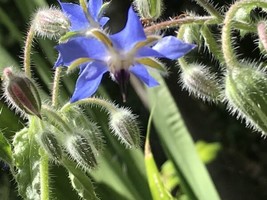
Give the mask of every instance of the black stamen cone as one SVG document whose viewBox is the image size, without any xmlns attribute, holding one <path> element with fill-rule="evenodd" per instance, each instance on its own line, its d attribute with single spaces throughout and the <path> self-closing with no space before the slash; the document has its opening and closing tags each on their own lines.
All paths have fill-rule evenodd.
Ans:
<svg viewBox="0 0 267 200">
<path fill-rule="evenodd" d="M 120 87 L 121 92 L 123 100 L 123 102 L 126 102 L 127 94 L 127 86 L 129 81 L 130 75 L 130 74 L 127 70 L 123 69 L 120 69 L 122 70 L 116 72 L 115 75 L 114 74 L 116 80 Z"/>
</svg>

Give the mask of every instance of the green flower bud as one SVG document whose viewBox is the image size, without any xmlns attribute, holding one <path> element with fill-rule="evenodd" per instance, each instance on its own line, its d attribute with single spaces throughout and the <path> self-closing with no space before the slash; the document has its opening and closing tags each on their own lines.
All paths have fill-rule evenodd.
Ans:
<svg viewBox="0 0 267 200">
<path fill-rule="evenodd" d="M 46 152 L 52 160 L 56 162 L 60 162 L 62 158 L 62 148 L 58 141 L 56 137 L 53 133 L 46 131 L 42 133 L 38 136 L 40 137 L 38 141 L 45 150 Z"/>
<path fill-rule="evenodd" d="M 72 135 L 67 135 L 65 139 L 64 144 L 65 147 L 67 152 L 74 161 L 85 170 L 91 170 L 89 169 L 94 168 L 97 166 L 97 162 L 96 158 L 97 154 L 95 151 L 95 149 L 92 145 L 91 141 L 82 133 L 75 133 Z"/>
<path fill-rule="evenodd" d="M 229 110 L 233 113 L 237 113 L 237 118 L 241 118 L 245 119 L 247 125 L 251 127 L 255 130 L 260 132 L 265 136 L 267 132 L 267 95 L 267 78 L 266 73 L 258 69 L 254 68 L 249 65 L 245 65 L 245 66 L 233 69 L 228 71 L 226 75 L 225 84 L 225 96 Z"/>
<path fill-rule="evenodd" d="M 129 110 L 121 108 L 119 108 L 114 112 L 110 113 L 110 116 L 109 125 L 112 131 L 127 148 L 138 147 L 139 147 L 140 143 L 140 132 L 137 121 L 136 120 L 136 116 L 132 114 Z"/>
<path fill-rule="evenodd" d="M 56 38 L 58 38 L 68 32 L 70 27 L 70 22 L 69 20 L 60 9 L 52 8 L 46 9 L 48 8 L 44 9 L 41 9 L 37 11 L 32 21 L 32 27 L 33 27 L 36 34 L 42 37 L 46 38 L 46 37 L 51 39 Z"/>
<path fill-rule="evenodd" d="M 159 18 L 161 16 L 163 9 L 163 4 L 162 0 L 135 0 L 134 2 L 140 16 L 145 19 L 151 19 L 155 20 Z"/>
<path fill-rule="evenodd" d="M 203 42 L 203 38 L 201 34 L 200 33 L 201 25 L 195 24 L 190 25 L 192 24 L 188 25 L 183 25 L 184 27 L 184 32 L 182 40 L 185 42 L 190 43 L 194 43 L 201 44 Z"/>
<path fill-rule="evenodd" d="M 248 6 L 238 9 L 235 15 L 233 20 L 235 20 L 235 21 L 244 23 L 248 24 L 252 23 L 251 16 L 251 9 L 255 8 L 254 7 L 254 4 L 253 6 Z M 245 29 L 239 29 L 240 33 L 240 36 L 243 37 L 247 34 L 249 33 L 249 31 Z"/>
<path fill-rule="evenodd" d="M 206 66 L 199 64 L 191 64 L 186 66 L 187 67 L 182 69 L 180 82 L 181 82 L 183 88 L 185 89 L 191 94 L 206 101 L 212 101 L 216 102 L 221 100 L 221 87 L 218 80 L 217 79 L 216 75 L 210 72 Z"/>
<path fill-rule="evenodd" d="M 18 75 L 13 73 L 12 69 L 8 67 L 4 69 L 3 74 L 3 82 L 5 94 L 5 96 L 10 105 L 15 108 L 23 114 L 35 115 L 41 118 L 40 109 L 41 111 L 41 100 L 37 89 L 34 83 L 28 78 L 22 75 Z"/>
</svg>

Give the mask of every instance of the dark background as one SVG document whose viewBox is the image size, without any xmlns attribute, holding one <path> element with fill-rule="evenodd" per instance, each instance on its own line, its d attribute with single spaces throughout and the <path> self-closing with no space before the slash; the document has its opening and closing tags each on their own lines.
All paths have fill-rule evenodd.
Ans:
<svg viewBox="0 0 267 200">
<path fill-rule="evenodd" d="M 226 107 L 222 104 L 216 105 L 208 103 L 204 103 L 200 100 L 188 95 L 187 91 L 182 91 L 178 81 L 179 68 L 175 62 L 169 62 L 168 65 L 171 71 L 170 76 L 166 80 L 171 91 L 183 116 L 187 126 L 194 140 L 204 140 L 208 142 L 221 142 L 222 149 L 215 160 L 207 166 L 220 195 L 223 200 L 238 200 L 236 199 L 249 200 L 255 199 L 262 200 L 267 199 L 267 141 L 261 137 L 261 133 L 255 133 L 251 130 L 246 128 L 244 124 L 237 120 L 226 111 Z M 165 10 L 160 20 L 166 20 L 181 14 L 185 11 L 193 11 L 201 16 L 206 14 L 201 8 L 192 1 L 186 0 L 164 0 Z M 112 18 L 109 25 L 110 29 L 116 32 L 122 27 L 126 20 L 127 9 L 130 4 L 130 0 L 113 0 L 112 5 L 106 14 Z M 235 43 L 238 47 L 238 53 L 241 58 L 261 59 L 253 42 L 257 37 L 248 35 L 241 39 L 236 33 Z M 140 115 L 140 120 L 143 126 L 146 127 L 147 118 L 149 114 L 140 101 L 132 88 L 130 86 L 128 100 L 125 106 L 130 106 L 136 114 Z M 0 8 L 6 10 L 10 10 L 10 16 L 13 20 L 13 23 L 20 29 L 22 33 L 26 33 L 27 26 L 21 17 L 22 14 L 17 12 L 14 6 L 14 1 L 0 0 Z M 0 39 L 1 44 L 15 55 L 21 55 L 20 43 L 9 38 L 7 30 L 1 24 L 0 18 L 0 29 L 1 35 L 6 35 L 7 37 Z M 122 104 L 118 87 L 115 83 L 111 82 L 107 74 L 102 84 L 109 91 L 112 99 Z M 165 160 L 158 141 L 155 134 L 152 134 L 152 148 L 155 153 L 158 164 L 162 164 Z M 210 63 L 210 56 L 206 53 L 195 54 L 195 59 L 204 62 L 212 64 L 217 69 L 218 63 L 214 62 Z M 226 10 L 230 1 L 226 1 L 214 0 L 214 3 Z M 220 24 L 213 29 L 220 35 Z M 165 33 L 171 34 L 175 34 L 175 30 L 169 30 Z M 58 4 L 53 0 L 48 0 L 48 4 Z M 34 49 L 42 54 L 41 49 Z M 252 15 L 257 14 L 257 10 Z M 1 175 L 5 169 L 2 169 Z M 21 64 L 19 56 L 18 59 Z"/>
</svg>

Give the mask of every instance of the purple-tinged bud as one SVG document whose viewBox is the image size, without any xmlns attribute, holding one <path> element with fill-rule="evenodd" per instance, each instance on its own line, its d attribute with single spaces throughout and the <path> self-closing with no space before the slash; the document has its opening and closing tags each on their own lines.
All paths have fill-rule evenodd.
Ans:
<svg viewBox="0 0 267 200">
<path fill-rule="evenodd" d="M 40 134 L 39 142 L 51 159 L 56 162 L 60 162 L 62 158 L 62 148 L 58 141 L 58 140 L 54 134 L 50 132 L 46 131 Z"/>
<path fill-rule="evenodd" d="M 259 38 L 259 40 L 260 44 L 264 47 L 266 53 L 267 51 L 267 35 L 266 30 L 267 32 L 266 23 L 264 21 L 260 21 L 257 26 L 257 30 Z"/>
<path fill-rule="evenodd" d="M 115 111 L 110 113 L 109 125 L 112 131 L 127 148 L 138 147 L 139 147 L 140 143 L 140 132 L 138 124 L 136 120 L 136 116 L 132 114 L 129 110 L 121 108 L 120 108 Z"/>
<path fill-rule="evenodd" d="M 204 65 L 198 64 L 190 64 L 184 69 L 182 69 L 180 82 L 181 82 L 183 88 L 185 89 L 191 94 L 206 101 L 212 101 L 216 102 L 221 100 L 221 91 L 222 89 L 217 78 L 215 74 L 211 73 Z"/>
<path fill-rule="evenodd" d="M 83 134 L 77 133 L 72 134 L 74 135 L 67 135 L 65 139 L 64 145 L 67 152 L 73 160 L 77 162 L 78 165 L 82 167 L 85 171 L 87 171 L 97 166 L 97 162 L 96 158 L 97 154 L 94 147 L 92 147 L 92 142 Z"/>
<path fill-rule="evenodd" d="M 61 10 L 54 8 L 51 8 L 47 9 L 41 9 L 37 11 L 32 21 L 32 27 L 33 27 L 36 34 L 42 37 L 51 39 L 56 38 L 58 38 L 68 32 L 70 27 L 70 22 L 69 20 L 64 14 Z"/>
<path fill-rule="evenodd" d="M 255 130 L 261 132 L 265 137 L 267 134 L 267 122 L 266 124 L 267 116 L 267 81 L 267 77 L 264 71 L 254 68 L 252 64 L 244 64 L 244 66 L 234 68 L 228 71 L 226 75 L 225 84 L 225 96 L 227 104 L 229 109 L 233 114 L 237 113 L 237 118 L 245 119 L 246 125 L 253 128 Z"/>
<path fill-rule="evenodd" d="M 41 100 L 37 89 L 34 83 L 28 78 L 26 76 L 14 74 L 11 68 L 9 67 L 4 69 L 3 74 L 3 82 L 6 100 L 10 103 L 10 105 L 18 110 L 23 114 L 35 115 L 41 118 L 40 109 L 41 111 Z"/>
</svg>

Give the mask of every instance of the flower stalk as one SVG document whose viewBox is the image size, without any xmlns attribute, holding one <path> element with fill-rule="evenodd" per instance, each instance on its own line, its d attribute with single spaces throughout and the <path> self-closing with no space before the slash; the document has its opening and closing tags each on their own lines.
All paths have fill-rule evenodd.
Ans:
<svg viewBox="0 0 267 200">
<path fill-rule="evenodd" d="M 41 200 L 47 200 L 51 199 L 49 197 L 49 161 L 48 156 L 42 147 L 41 149 L 40 147 L 39 151 L 41 157 L 40 168 L 40 174 L 41 196 Z"/>
<path fill-rule="evenodd" d="M 267 2 L 264 0 L 248 0 L 244 1 L 239 1 L 233 4 L 230 8 L 226 14 L 224 22 L 224 25 L 222 29 L 222 49 L 227 67 L 228 71 L 234 68 L 235 67 L 241 67 L 239 63 L 235 54 L 234 49 L 231 44 L 231 30 L 233 23 L 233 19 L 237 11 L 241 8 L 248 7 L 248 6 L 259 7 L 267 8 Z"/>
<path fill-rule="evenodd" d="M 60 84 L 60 80 L 62 69 L 63 68 L 59 67 L 57 68 L 56 68 L 54 76 L 53 84 L 52 93 L 52 106 L 55 107 L 58 105 L 59 91 Z"/>
<path fill-rule="evenodd" d="M 201 6 L 209 13 L 213 16 L 217 18 L 219 24 L 220 23 L 223 21 L 223 17 L 217 10 L 209 1 L 205 0 L 195 0 L 197 3 L 198 4 Z"/>
<path fill-rule="evenodd" d="M 25 75 L 29 78 L 31 78 L 31 51 L 34 38 L 35 34 L 35 31 L 33 26 L 31 26 L 28 32 L 27 37 L 25 44 L 24 51 L 24 60 L 23 62 Z"/>
</svg>

